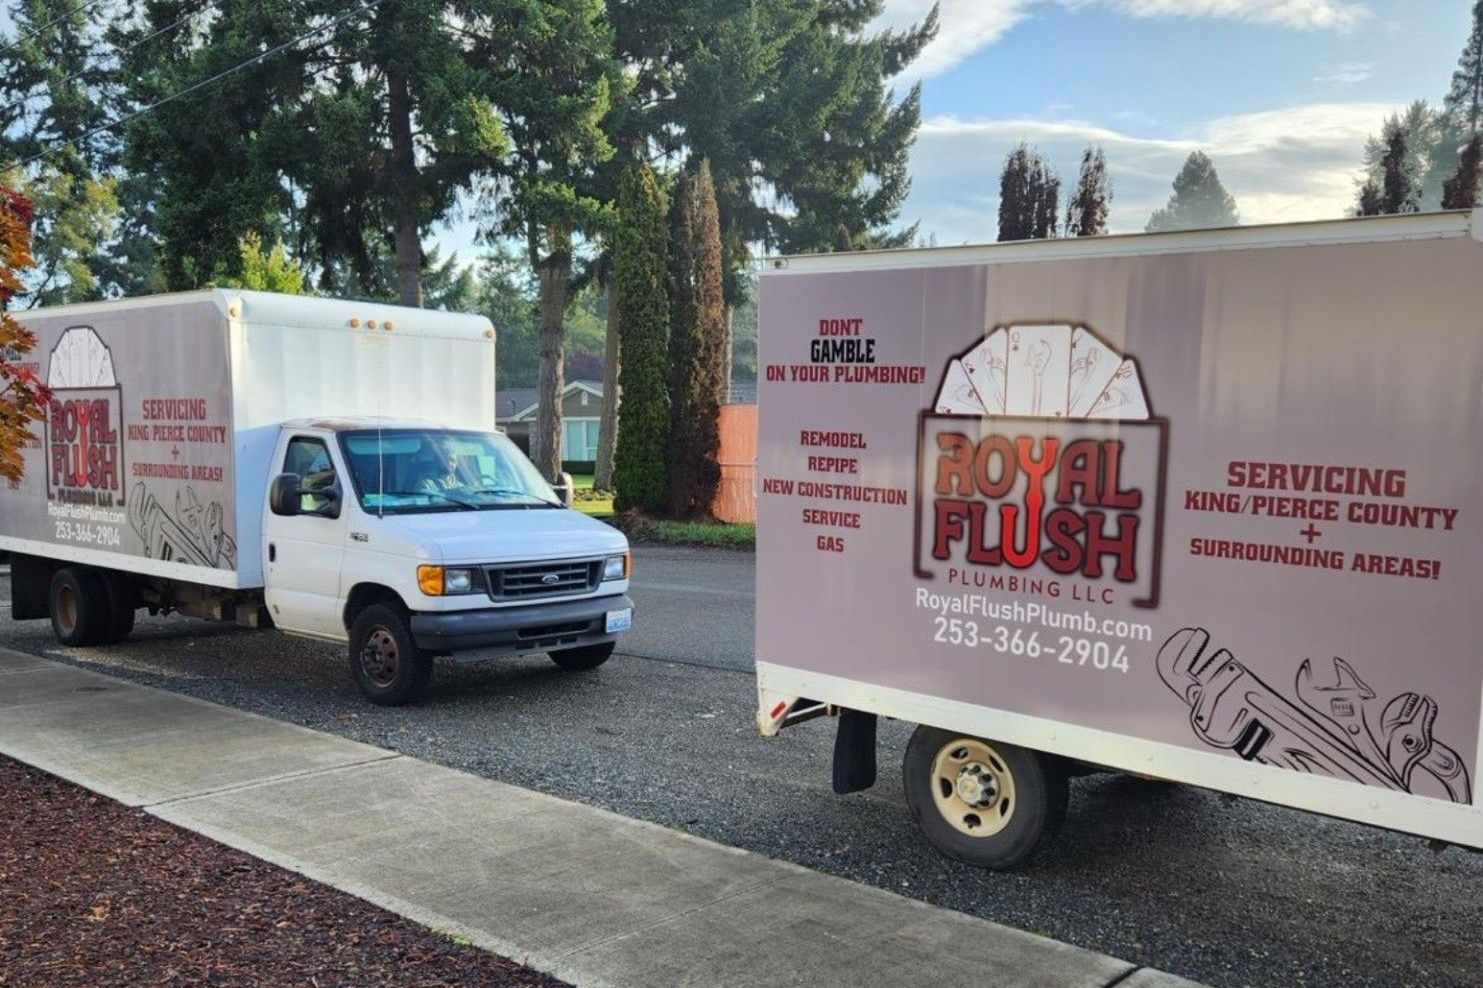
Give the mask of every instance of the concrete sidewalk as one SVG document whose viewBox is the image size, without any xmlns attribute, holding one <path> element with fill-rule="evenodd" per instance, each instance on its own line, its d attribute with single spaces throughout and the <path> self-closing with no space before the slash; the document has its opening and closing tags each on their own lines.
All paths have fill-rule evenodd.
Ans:
<svg viewBox="0 0 1483 988">
<path fill-rule="evenodd" d="M 0 752 L 116 799 L 544 971 L 583 986 L 927 985 L 1176 988 L 1194 983 L 1082 949 L 635 820 L 273 720 L 0 649 Z"/>
</svg>

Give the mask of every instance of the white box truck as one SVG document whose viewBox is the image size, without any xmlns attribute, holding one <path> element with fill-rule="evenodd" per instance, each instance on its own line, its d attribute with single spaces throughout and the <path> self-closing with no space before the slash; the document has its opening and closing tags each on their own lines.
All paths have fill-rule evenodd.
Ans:
<svg viewBox="0 0 1483 988">
<path fill-rule="evenodd" d="M 816 716 L 839 715 L 833 782 L 841 793 L 874 783 L 876 717 L 918 723 L 902 762 L 907 803 L 931 844 L 960 860 L 1000 869 L 1022 862 L 1064 817 L 1070 775 L 1108 769 L 1181 782 L 1472 847 L 1483 848 L 1483 810 L 1476 801 L 1483 677 L 1475 618 L 1483 565 L 1483 211 L 1198 232 L 776 259 L 761 276 L 757 641 L 758 724 L 765 735 Z"/>
<path fill-rule="evenodd" d="M 13 617 L 50 620 L 58 639 L 69 645 L 105 644 L 129 635 L 137 610 L 180 613 L 348 644 L 351 672 L 366 698 L 384 706 L 414 702 L 427 686 L 436 655 L 472 660 L 543 651 L 564 669 L 591 669 L 606 660 L 633 617 L 627 591 L 631 559 L 623 534 L 570 508 L 570 482 L 560 496 L 513 443 L 495 430 L 495 332 L 486 318 L 356 302 L 215 290 L 26 312 L 20 318 L 38 337 L 32 366 L 53 391 L 45 422 L 25 452 L 25 478 L 0 493 L 0 548 L 11 552 Z"/>
</svg>

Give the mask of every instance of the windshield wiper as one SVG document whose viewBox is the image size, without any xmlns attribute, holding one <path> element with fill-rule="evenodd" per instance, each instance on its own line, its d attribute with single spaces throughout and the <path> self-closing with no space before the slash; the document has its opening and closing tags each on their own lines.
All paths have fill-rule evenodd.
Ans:
<svg viewBox="0 0 1483 988">
<path fill-rule="evenodd" d="M 463 509 L 470 510 L 478 510 L 479 506 L 473 502 L 451 496 L 442 492 L 422 490 L 420 491 L 386 491 L 376 492 L 382 497 L 392 496 L 409 497 L 429 497 L 440 498 Z"/>
<path fill-rule="evenodd" d="M 475 494 L 499 496 L 517 496 L 529 498 L 543 505 L 554 507 L 562 507 L 561 503 L 551 501 L 530 492 L 515 488 L 499 487 L 476 489 L 470 492 Z"/>
</svg>

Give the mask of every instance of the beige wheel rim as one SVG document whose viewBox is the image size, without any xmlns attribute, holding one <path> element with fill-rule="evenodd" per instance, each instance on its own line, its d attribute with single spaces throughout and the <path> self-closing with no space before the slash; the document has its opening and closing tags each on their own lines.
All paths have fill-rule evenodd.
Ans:
<svg viewBox="0 0 1483 988">
<path fill-rule="evenodd" d="M 996 835 L 1008 825 L 1015 808 L 1015 790 L 1013 776 L 1006 762 L 988 742 L 972 738 L 957 738 L 944 745 L 933 760 L 930 783 L 934 801 L 941 816 L 961 833 L 980 838 Z"/>
</svg>

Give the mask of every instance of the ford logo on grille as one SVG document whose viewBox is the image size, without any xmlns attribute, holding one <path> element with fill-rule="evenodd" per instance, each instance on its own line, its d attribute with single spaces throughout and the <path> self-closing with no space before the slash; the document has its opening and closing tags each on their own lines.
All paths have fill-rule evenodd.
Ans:
<svg viewBox="0 0 1483 988">
<path fill-rule="evenodd" d="M 554 573 L 548 573 L 541 577 L 541 583 L 545 585 L 554 585 L 560 581 L 560 577 Z"/>
</svg>

